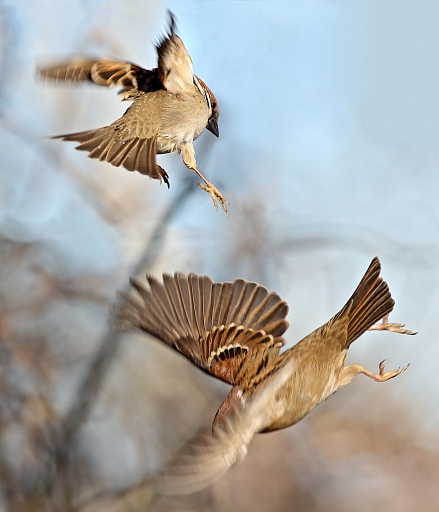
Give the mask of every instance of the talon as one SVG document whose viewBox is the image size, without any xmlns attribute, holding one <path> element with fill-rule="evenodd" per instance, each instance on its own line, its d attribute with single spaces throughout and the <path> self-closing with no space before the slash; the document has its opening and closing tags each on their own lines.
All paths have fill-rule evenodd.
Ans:
<svg viewBox="0 0 439 512">
<path fill-rule="evenodd" d="M 383 318 L 382 322 L 374 325 L 369 328 L 369 330 L 387 331 L 396 333 L 410 335 L 414 335 L 418 333 L 405 329 L 404 330 L 405 324 L 397 323 L 388 323 L 388 316 Z"/>
<path fill-rule="evenodd" d="M 156 166 L 156 170 L 159 175 L 158 180 L 159 178 L 161 184 L 162 180 L 163 180 L 169 190 L 170 187 L 169 176 L 167 173 L 161 166 L 157 165 Z"/>
<path fill-rule="evenodd" d="M 384 382 L 397 376 L 404 372 L 410 365 L 410 364 L 401 369 L 401 368 L 387 372 L 385 372 L 385 359 L 379 363 L 379 372 L 380 373 L 376 374 L 366 369 L 361 365 L 351 365 L 358 367 L 357 373 L 362 373 L 367 376 L 378 382 Z"/>
<path fill-rule="evenodd" d="M 384 372 L 385 366 L 384 364 L 385 360 L 384 360 L 380 362 L 379 367 L 379 380 L 381 381 L 385 381 L 395 377 L 399 375 L 405 371 L 410 365 L 410 363 L 403 368 L 398 367 L 398 369 L 392 370 L 394 371 Z"/>
<path fill-rule="evenodd" d="M 218 200 L 228 217 L 228 212 L 227 208 L 226 203 L 228 203 L 227 199 L 220 193 L 216 187 L 211 184 L 207 185 L 198 183 L 200 184 L 197 185 L 202 189 L 209 193 L 213 201 L 215 207 L 218 212 Z"/>
</svg>

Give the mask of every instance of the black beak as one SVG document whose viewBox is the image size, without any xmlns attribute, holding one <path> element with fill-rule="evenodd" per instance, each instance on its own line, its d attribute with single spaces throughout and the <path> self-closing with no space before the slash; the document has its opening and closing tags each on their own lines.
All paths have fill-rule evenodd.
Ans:
<svg viewBox="0 0 439 512">
<path fill-rule="evenodd" d="M 208 122 L 206 128 L 217 137 L 219 137 L 219 130 L 217 121 L 215 119 L 211 118 Z"/>
</svg>

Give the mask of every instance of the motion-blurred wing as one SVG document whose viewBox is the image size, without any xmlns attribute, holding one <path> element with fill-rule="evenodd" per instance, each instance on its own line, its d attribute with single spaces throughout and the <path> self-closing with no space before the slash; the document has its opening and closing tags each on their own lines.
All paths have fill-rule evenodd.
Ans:
<svg viewBox="0 0 439 512">
<path fill-rule="evenodd" d="M 298 361 L 290 359 L 271 379 L 246 401 L 243 407 L 233 409 L 223 424 L 224 428 L 217 430 L 213 435 L 210 429 L 202 429 L 171 462 L 157 478 L 157 482 L 160 494 L 171 495 L 187 494 L 201 490 L 215 482 L 231 467 L 244 459 L 247 454 L 249 445 L 255 434 L 263 430 L 272 420 L 274 414 L 279 414 L 278 405 L 274 397 L 297 369 Z"/>
<path fill-rule="evenodd" d="M 188 88 L 194 86 L 194 78 L 192 61 L 182 41 L 175 33 L 175 21 L 173 16 L 170 12 L 170 24 L 168 33 L 161 41 L 157 47 L 158 57 L 158 77 L 164 88 L 169 92 L 173 94 L 180 94 Z"/>
<path fill-rule="evenodd" d="M 119 93 L 123 100 L 133 100 L 141 92 L 151 92 L 156 90 L 163 89 L 163 87 L 159 80 L 157 68 L 151 70 L 147 70 L 130 62 L 107 59 L 94 59 L 78 57 L 65 62 L 48 67 L 39 68 L 38 73 L 45 78 L 56 81 L 78 82 L 85 81 L 89 81 L 102 86 L 123 88 Z"/>
</svg>

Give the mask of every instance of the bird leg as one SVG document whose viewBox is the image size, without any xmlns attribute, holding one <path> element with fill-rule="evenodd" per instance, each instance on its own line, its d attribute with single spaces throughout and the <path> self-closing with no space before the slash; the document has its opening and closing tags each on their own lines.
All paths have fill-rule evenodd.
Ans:
<svg viewBox="0 0 439 512">
<path fill-rule="evenodd" d="M 354 376 L 361 373 L 369 377 L 378 382 L 384 382 L 397 376 L 405 371 L 410 365 L 410 364 L 403 368 L 399 368 L 395 370 L 387 372 L 384 371 L 384 361 L 382 361 L 379 366 L 379 374 L 376 374 L 364 368 L 364 366 L 360 364 L 351 364 L 344 368 L 339 382 L 339 388 L 347 384 L 352 380 Z"/>
<path fill-rule="evenodd" d="M 388 331 L 403 334 L 412 335 L 417 334 L 410 330 L 404 329 L 404 324 L 396 323 L 388 323 L 388 315 L 383 318 L 381 323 L 376 324 L 372 326 L 367 330 Z"/>
<path fill-rule="evenodd" d="M 223 209 L 226 213 L 228 215 L 227 205 L 226 207 L 227 200 L 210 181 L 206 179 L 200 171 L 196 168 L 195 152 L 192 144 L 184 144 L 181 149 L 181 153 L 183 161 L 188 168 L 192 170 L 203 180 L 205 184 L 198 184 L 199 187 L 209 193 L 213 201 L 215 207 L 218 211 L 218 200 L 221 205 Z"/>
</svg>

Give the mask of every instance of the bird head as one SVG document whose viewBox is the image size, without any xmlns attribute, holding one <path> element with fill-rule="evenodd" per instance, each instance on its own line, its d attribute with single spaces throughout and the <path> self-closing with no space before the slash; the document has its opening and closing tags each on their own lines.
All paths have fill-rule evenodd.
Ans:
<svg viewBox="0 0 439 512">
<path fill-rule="evenodd" d="M 220 112 L 219 108 L 218 103 L 215 96 L 208 86 L 196 75 L 196 79 L 198 80 L 199 84 L 203 90 L 205 98 L 211 109 L 211 114 L 206 125 L 206 129 L 213 133 L 217 137 L 219 137 L 219 132 L 218 121 Z"/>
</svg>

